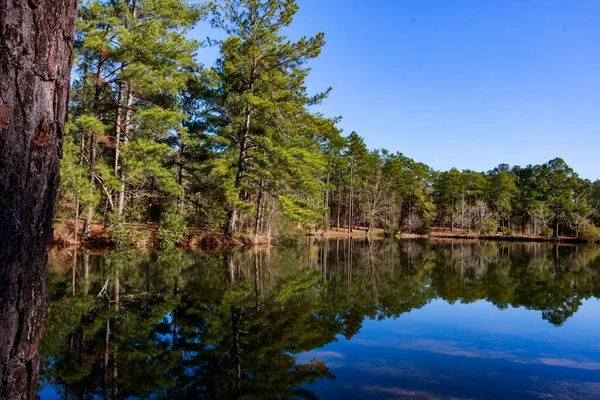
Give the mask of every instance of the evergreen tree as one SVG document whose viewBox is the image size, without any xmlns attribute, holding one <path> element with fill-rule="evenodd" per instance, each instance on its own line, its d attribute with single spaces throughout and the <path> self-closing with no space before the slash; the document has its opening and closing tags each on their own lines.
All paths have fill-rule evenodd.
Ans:
<svg viewBox="0 0 600 400">
<path fill-rule="evenodd" d="M 71 101 L 73 115 L 80 127 L 72 134 L 80 145 L 79 164 L 87 166 L 89 181 L 89 196 L 101 199 L 95 203 L 87 202 L 87 212 L 84 232 L 89 235 L 91 223 L 98 205 L 104 207 L 102 215 L 115 214 L 119 220 L 126 209 L 129 221 L 148 220 L 152 203 L 166 204 L 182 197 L 181 179 L 177 179 L 177 152 L 185 147 L 186 133 L 184 125 L 185 115 L 182 108 L 181 94 L 195 65 L 194 55 L 199 43 L 186 38 L 186 34 L 202 16 L 201 9 L 182 0 L 157 1 L 140 0 L 136 1 L 87 2 L 80 7 L 78 24 L 76 78 Z M 68 186 L 63 185 L 65 198 L 73 195 Z"/>
<path fill-rule="evenodd" d="M 310 96 L 306 93 L 305 82 L 308 72 L 305 66 L 307 61 L 318 56 L 324 43 L 323 33 L 291 43 L 282 33 L 282 29 L 290 25 L 298 8 L 294 1 L 227 0 L 213 5 L 211 25 L 230 35 L 220 43 L 221 56 L 213 70 L 216 83 L 212 97 L 216 103 L 210 106 L 221 115 L 220 124 L 213 126 L 212 139 L 223 151 L 216 160 L 216 172 L 222 177 L 228 209 L 225 233 L 231 235 L 241 228 L 240 213 L 259 215 L 265 195 L 273 196 L 289 218 L 309 225 L 321 210 L 317 196 L 324 190 L 320 181 L 324 164 L 319 151 L 314 119 L 306 107 L 319 103 L 325 97 L 325 93 Z"/>
<path fill-rule="evenodd" d="M 578 180 L 578 175 L 559 157 L 549 161 L 539 169 L 539 182 L 543 195 L 547 200 L 548 205 L 553 213 L 553 221 L 554 237 L 559 238 L 559 226 L 561 219 L 574 209 L 574 194 Z"/>
</svg>

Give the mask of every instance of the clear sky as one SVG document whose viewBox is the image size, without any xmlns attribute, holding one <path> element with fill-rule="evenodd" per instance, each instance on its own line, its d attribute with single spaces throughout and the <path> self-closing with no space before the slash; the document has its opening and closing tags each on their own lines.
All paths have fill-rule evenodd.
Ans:
<svg viewBox="0 0 600 400">
<path fill-rule="evenodd" d="M 541 164 L 555 157 L 561 157 L 583 177 L 594 180 L 600 177 L 600 1 L 504 0 L 297 0 L 300 9 L 288 33 L 291 39 L 324 31 L 326 41 L 321 56 L 310 63 L 312 70 L 308 80 L 308 91 L 317 92 L 332 86 L 333 92 L 318 110 L 329 116 L 342 116 L 340 126 L 347 135 L 353 130 L 360 134 L 370 148 L 385 148 L 393 152 L 397 151 L 440 170 L 453 168 L 487 171 L 502 163 L 513 165 Z M 216 56 L 216 49 L 202 49 L 198 57 L 209 65 Z M 212 34 L 205 25 L 194 30 L 194 36 L 201 37 Z"/>
</svg>

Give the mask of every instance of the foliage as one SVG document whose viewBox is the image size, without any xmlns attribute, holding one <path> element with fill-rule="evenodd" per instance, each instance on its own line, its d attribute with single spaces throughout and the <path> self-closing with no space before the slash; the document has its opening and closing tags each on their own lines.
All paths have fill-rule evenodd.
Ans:
<svg viewBox="0 0 600 400">
<path fill-rule="evenodd" d="M 592 223 L 586 220 L 582 225 L 579 231 L 579 238 L 585 241 L 590 242 L 600 242 L 600 229 Z"/>
<path fill-rule="evenodd" d="M 298 246 L 303 242 L 305 238 L 303 234 L 296 230 L 288 230 L 281 231 L 275 238 L 275 244 L 282 246 Z"/>
<path fill-rule="evenodd" d="M 554 231 L 552 228 L 546 227 L 542 227 L 540 230 L 539 235 L 543 237 L 551 237 L 554 235 Z"/>
<path fill-rule="evenodd" d="M 148 247 L 152 244 L 151 232 L 147 230 L 138 230 L 125 223 L 123 220 L 116 215 L 111 213 L 107 219 L 105 232 L 117 249 L 121 250 L 130 247 Z"/>
<path fill-rule="evenodd" d="M 498 228 L 498 224 L 496 220 L 494 219 L 485 219 L 481 224 L 480 230 L 482 234 L 489 235 L 495 235 L 497 232 Z"/>
<path fill-rule="evenodd" d="M 60 216 L 65 219 L 79 215 L 86 221 L 84 234 L 89 234 L 92 220 L 102 220 L 120 246 L 133 241 L 131 223 L 159 223 L 164 244 L 177 242 L 185 224 L 247 237 L 282 236 L 289 227 L 350 232 L 359 226 L 371 233 L 377 228 L 390 235 L 397 231 L 428 234 L 434 226 L 467 232 L 492 230 L 490 220 L 496 219 L 505 234 L 577 236 L 587 220 L 600 225 L 600 183 L 582 179 L 559 157 L 540 165 L 512 166 L 501 164 L 487 172 L 452 169 L 440 172 L 399 152 L 368 148 L 359 132 L 343 134 L 337 125 L 340 117 L 326 118 L 313 108 L 327 98 L 330 89 L 311 95 L 306 87 L 311 62 L 320 55 L 325 42 L 323 32 L 291 41 L 284 33 L 293 25 L 298 6 L 294 0 L 221 0 L 198 6 L 183 0 L 153 1 L 93 1 L 83 2 L 79 10 L 70 106 L 71 116 L 65 136 L 59 203 Z M 188 32 L 198 23 L 209 24 L 223 36 L 209 43 L 218 47 L 219 56 L 214 65 L 202 66 L 193 61 L 203 44 L 189 39 Z M 178 207 L 165 207 L 177 201 Z"/>
<path fill-rule="evenodd" d="M 90 205 L 94 206 L 98 204 L 100 199 L 100 194 L 93 190 L 89 182 L 89 174 L 88 170 L 80 165 L 78 158 L 78 147 L 74 144 L 72 139 L 68 138 L 63 145 L 63 156 L 61 164 L 61 178 L 59 190 L 64 199 L 68 199 L 71 203 L 78 200 L 84 205 Z"/>
<path fill-rule="evenodd" d="M 171 249 L 182 241 L 186 230 L 186 216 L 176 204 L 169 205 L 171 206 L 163 208 L 158 227 L 158 238 L 161 249 Z"/>
<path fill-rule="evenodd" d="M 395 237 L 398 233 L 399 230 L 397 224 L 393 223 L 389 224 L 384 228 L 384 235 L 388 237 Z"/>
</svg>

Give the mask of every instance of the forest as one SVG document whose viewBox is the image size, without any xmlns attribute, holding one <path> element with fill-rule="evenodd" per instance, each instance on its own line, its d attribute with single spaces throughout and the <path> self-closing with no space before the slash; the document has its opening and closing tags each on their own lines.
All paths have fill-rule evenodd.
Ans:
<svg viewBox="0 0 600 400">
<path fill-rule="evenodd" d="M 396 236 L 397 232 L 427 235 L 436 227 L 450 232 L 576 238 L 592 242 L 600 240 L 600 181 L 584 180 L 559 157 L 540 165 L 514 166 L 502 164 L 486 172 L 463 170 L 438 171 L 399 152 L 368 148 L 358 132 L 345 133 L 337 126 L 341 117 L 329 118 L 315 111 L 330 93 L 309 93 L 306 86 L 310 61 L 318 56 L 326 43 L 323 32 L 292 41 L 284 34 L 299 8 L 294 0 L 226 0 L 199 4 L 178 0 L 85 1 L 79 6 L 70 96 L 70 116 L 64 139 L 60 186 L 57 201 L 57 228 L 83 240 L 93 235 L 93 225 L 100 226 L 115 245 L 124 246 L 140 240 L 139 223 L 155 226 L 160 247 L 176 246 L 190 228 L 257 242 L 285 236 L 291 232 L 362 231 Z M 208 24 L 225 39 L 200 42 L 189 38 L 196 24 Z M 195 57 L 208 46 L 217 46 L 220 53 L 215 65 L 201 65 Z"/>
</svg>

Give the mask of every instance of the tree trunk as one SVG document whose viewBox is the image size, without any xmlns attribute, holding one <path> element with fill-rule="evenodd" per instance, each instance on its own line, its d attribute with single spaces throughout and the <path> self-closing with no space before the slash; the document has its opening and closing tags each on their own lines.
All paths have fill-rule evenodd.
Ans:
<svg viewBox="0 0 600 400">
<path fill-rule="evenodd" d="M 123 98 L 124 98 L 125 86 L 122 81 L 120 82 L 115 114 L 115 150 L 114 171 L 115 177 L 118 178 L 119 176 L 119 166 L 120 146 L 121 140 L 122 120 Z M 118 204 L 119 194 L 117 194 L 117 202 Z"/>
<path fill-rule="evenodd" d="M 340 218 L 341 198 L 341 171 L 338 171 L 338 195 L 337 214 L 337 229 L 339 232 L 340 224 Z"/>
<path fill-rule="evenodd" d="M 115 152 L 114 169 L 115 177 L 118 177 L 119 169 L 119 158 L 121 137 L 122 121 L 122 104 L 124 95 L 125 87 L 122 81 L 119 85 L 119 89 L 118 96 L 115 113 Z"/>
<path fill-rule="evenodd" d="M 263 210 L 263 196 L 264 198 L 263 190 L 264 192 L 263 185 L 263 179 L 261 178 L 260 182 L 258 198 L 257 203 L 257 209 L 255 219 L 255 225 L 254 229 L 255 239 L 254 238 L 255 244 L 259 242 L 260 229 L 261 225 L 261 221 Z"/>
<path fill-rule="evenodd" d="M 451 206 L 451 215 L 450 213 L 451 221 L 451 231 L 453 234 L 454 230 L 454 199 L 452 199 Z"/>
<path fill-rule="evenodd" d="M 182 134 L 179 134 L 179 139 L 180 137 L 179 144 L 178 166 L 178 183 L 182 188 L 183 186 L 183 168 L 184 160 L 185 144 L 183 140 Z"/>
<path fill-rule="evenodd" d="M 103 64 L 106 59 L 100 54 L 95 79 L 95 90 L 93 108 L 96 117 L 101 121 L 100 98 L 103 84 L 101 76 Z M 89 162 L 90 184 L 91 191 L 93 191 L 95 186 L 95 175 L 94 167 L 96 155 L 96 140 L 95 136 L 96 132 L 90 131 L 89 134 L 90 138 L 89 157 Z M 91 233 L 91 226 L 93 214 L 93 207 L 89 204 L 86 220 L 84 226 L 84 235 L 88 237 Z"/>
<path fill-rule="evenodd" d="M 133 93 L 130 87 L 127 91 L 127 100 L 125 103 L 125 116 L 123 126 L 123 144 L 127 143 L 129 140 L 129 131 L 131 124 L 131 107 L 133 104 Z M 117 206 L 118 214 L 120 218 L 123 213 L 123 208 L 125 204 L 125 172 L 123 166 L 123 159 L 121 156 L 121 165 L 119 177 L 121 181 L 121 186 L 119 189 L 119 202 Z"/>
<path fill-rule="evenodd" d="M 90 187 L 93 188 L 95 183 L 94 166 L 96 154 L 96 142 L 95 137 L 93 132 L 90 132 L 90 136 L 89 143 L 90 141 L 89 156 L 89 161 L 90 183 Z M 93 215 L 94 210 L 92 206 L 88 204 L 87 215 L 86 220 L 84 226 L 84 236 L 89 236 L 91 233 L 91 226 Z"/>
<path fill-rule="evenodd" d="M 348 226 L 348 232 L 350 235 L 353 231 L 353 178 L 353 167 L 351 167 L 350 176 L 349 200 L 349 204 L 348 221 L 349 225 Z"/>
<path fill-rule="evenodd" d="M 74 229 L 74 237 L 77 244 L 79 243 L 79 212 L 80 204 L 79 193 L 76 198 L 75 211 L 74 224 L 75 222 Z"/>
<path fill-rule="evenodd" d="M 328 171 L 326 181 L 326 189 L 324 199 L 325 214 L 324 215 L 324 222 L 323 231 L 326 232 L 329 228 L 330 211 L 329 202 L 329 192 L 330 178 L 330 174 Z"/>
<path fill-rule="evenodd" d="M 131 116 L 132 112 L 131 108 L 133 103 L 133 93 L 130 87 L 128 90 L 126 104 L 123 132 L 123 143 L 127 143 L 129 138 L 129 134 L 131 122 Z M 118 214 L 121 218 L 123 211 L 124 207 L 125 191 L 125 175 L 123 165 L 123 159 L 121 159 L 120 178 L 121 182 L 121 186 L 119 190 L 118 203 Z"/>
<path fill-rule="evenodd" d="M 250 136 L 251 120 L 250 110 L 247 108 L 244 126 L 244 130 L 240 144 L 240 152 L 238 161 L 236 177 L 234 187 L 239 190 L 241 187 L 241 182 L 245 168 L 246 150 L 247 142 Z M 237 217 L 238 212 L 235 205 L 231 204 L 229 207 L 228 218 L 227 224 L 225 230 L 225 235 L 232 236 L 235 232 Z"/>
<path fill-rule="evenodd" d="M 36 397 L 40 360 L 38 350 L 45 307 L 45 278 L 47 266 L 47 251 L 52 238 L 54 205 L 59 179 L 59 166 L 68 102 L 73 39 L 77 4 L 74 0 L 32 1 L 2 1 L 0 8 L 0 327 L 0 399 L 32 399 Z"/>
</svg>

